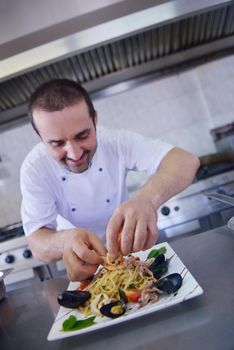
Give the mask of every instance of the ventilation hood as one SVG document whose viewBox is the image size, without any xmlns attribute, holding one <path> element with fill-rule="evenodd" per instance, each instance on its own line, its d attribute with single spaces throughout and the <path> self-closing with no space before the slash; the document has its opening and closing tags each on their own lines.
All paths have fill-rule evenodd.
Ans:
<svg viewBox="0 0 234 350">
<path fill-rule="evenodd" d="M 92 12 L 88 15 L 79 18 L 79 21 L 70 21 L 70 27 L 64 23 L 60 26 L 48 28 L 42 31 L 0 46 L 0 125 L 3 126 L 13 121 L 22 119 L 26 113 L 26 104 L 30 95 L 41 83 L 54 78 L 69 78 L 80 82 L 93 95 L 122 84 L 144 79 L 149 76 L 162 74 L 182 65 L 188 65 L 197 60 L 206 59 L 212 55 L 234 53 L 234 1 L 209 0 L 145 1 L 135 1 L 133 5 L 121 8 L 122 3 L 109 6 L 105 10 Z"/>
</svg>

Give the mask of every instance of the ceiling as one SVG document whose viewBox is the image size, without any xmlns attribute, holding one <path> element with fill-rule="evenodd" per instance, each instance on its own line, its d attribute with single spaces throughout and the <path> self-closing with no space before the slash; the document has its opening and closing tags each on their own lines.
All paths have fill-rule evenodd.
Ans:
<svg viewBox="0 0 234 350">
<path fill-rule="evenodd" d="M 158 5 L 115 19 L 67 36 L 4 58 L 0 62 L 0 126 L 8 125 L 14 121 L 25 118 L 27 100 L 36 87 L 47 80 L 55 78 L 68 78 L 73 79 L 83 84 L 91 94 L 97 93 L 111 86 L 127 81 L 131 81 L 154 74 L 171 71 L 180 65 L 184 66 L 208 57 L 213 57 L 220 53 L 229 54 L 234 52 L 234 1 L 215 1 L 207 0 L 191 2 L 180 0 Z"/>
</svg>

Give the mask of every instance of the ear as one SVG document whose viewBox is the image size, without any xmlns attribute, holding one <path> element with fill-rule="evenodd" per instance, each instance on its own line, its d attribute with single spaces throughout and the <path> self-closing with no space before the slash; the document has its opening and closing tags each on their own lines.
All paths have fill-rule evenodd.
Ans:
<svg viewBox="0 0 234 350">
<path fill-rule="evenodd" d="M 96 128 L 98 119 L 98 115 L 96 111 L 95 113 L 94 122 L 95 129 Z"/>
</svg>

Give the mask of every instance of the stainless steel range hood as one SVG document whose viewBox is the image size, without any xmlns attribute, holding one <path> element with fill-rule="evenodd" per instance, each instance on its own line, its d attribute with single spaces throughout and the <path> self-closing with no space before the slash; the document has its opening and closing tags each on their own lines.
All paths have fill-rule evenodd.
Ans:
<svg viewBox="0 0 234 350">
<path fill-rule="evenodd" d="M 205 59 L 211 55 L 223 53 L 228 54 L 233 52 L 234 46 L 234 2 L 217 0 L 196 0 L 158 1 L 156 6 L 152 6 L 153 1 L 148 0 L 144 3 L 149 7 L 139 6 L 140 1 L 135 1 L 135 8 L 130 7 L 125 11 L 116 5 L 109 8 L 109 12 L 102 11 L 102 16 L 97 17 L 97 12 L 91 13 L 89 17 L 79 19 L 79 23 L 73 26 L 70 32 L 65 28 L 51 28 L 40 33 L 32 35 L 12 43 L 0 46 L 0 126 L 25 116 L 26 110 L 26 103 L 33 90 L 44 81 L 58 77 L 66 77 L 79 81 L 93 94 L 105 88 L 120 83 L 153 74 L 160 74 L 181 65 L 185 65 L 200 59 Z"/>
</svg>

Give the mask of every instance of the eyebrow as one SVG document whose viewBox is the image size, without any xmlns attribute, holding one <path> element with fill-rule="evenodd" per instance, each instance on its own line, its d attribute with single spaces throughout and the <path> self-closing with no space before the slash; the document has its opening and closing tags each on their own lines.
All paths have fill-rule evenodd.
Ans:
<svg viewBox="0 0 234 350">
<path fill-rule="evenodd" d="M 91 128 L 86 128 L 88 129 L 85 129 L 78 133 L 73 136 L 73 139 L 77 139 L 82 138 L 85 134 L 90 132 L 91 130 Z M 57 139 L 51 139 L 46 142 L 50 144 L 52 143 L 56 143 L 63 142 L 65 141 L 61 139 L 55 140 Z"/>
</svg>

